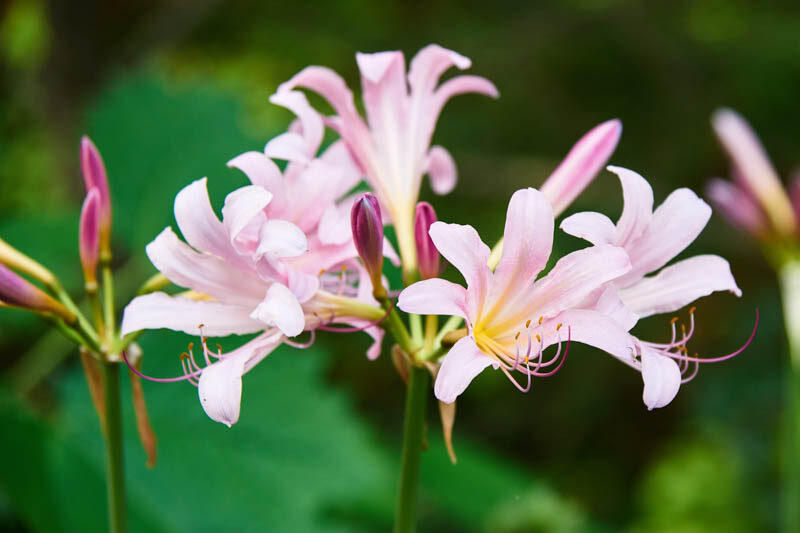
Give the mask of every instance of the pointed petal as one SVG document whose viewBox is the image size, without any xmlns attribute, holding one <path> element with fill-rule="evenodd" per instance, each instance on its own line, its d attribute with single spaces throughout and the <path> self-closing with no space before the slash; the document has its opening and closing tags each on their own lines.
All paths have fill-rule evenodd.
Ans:
<svg viewBox="0 0 800 533">
<path fill-rule="evenodd" d="M 457 178 L 457 171 L 455 163 L 452 157 L 447 150 L 440 146 L 433 146 L 428 152 L 424 166 L 424 173 L 428 175 L 430 179 L 432 188 L 435 193 L 441 195 L 447 194 L 452 191 L 456 184 Z"/>
<path fill-rule="evenodd" d="M 448 224 L 441 222 L 436 222 L 430 226 L 429 234 L 436 247 L 444 258 L 450 262 L 463 276 L 467 284 L 467 303 L 470 317 L 476 317 L 486 298 L 491 273 L 487 265 L 490 249 L 481 240 L 475 229 L 469 225 Z"/>
<path fill-rule="evenodd" d="M 435 92 L 436 111 L 437 117 L 440 110 L 449 99 L 457 95 L 468 93 L 476 93 L 485 95 L 494 98 L 499 98 L 499 92 L 494 84 L 486 78 L 472 75 L 461 75 L 450 79 L 443 83 Z"/>
<path fill-rule="evenodd" d="M 436 44 L 431 44 L 420 50 L 411 61 L 408 76 L 408 81 L 413 92 L 431 92 L 435 89 L 442 74 L 453 66 L 461 70 L 470 68 L 472 62 L 467 58 L 451 50 L 446 49 Z"/>
<path fill-rule="evenodd" d="M 626 248 L 633 264 L 631 272 L 619 280 L 618 284 L 623 287 L 649 273 L 659 269 L 693 242 L 708 222 L 712 209 L 691 190 L 683 188 L 672 192 L 653 214 L 652 222 L 647 230 L 633 246 Z"/>
<path fill-rule="evenodd" d="M 412 284 L 401 292 L 398 298 L 397 306 L 407 313 L 425 315 L 449 315 L 467 317 L 466 296 L 466 290 L 461 286 L 439 278 L 433 278 Z"/>
<path fill-rule="evenodd" d="M 259 186 L 252 185 L 240 188 L 230 193 L 226 198 L 224 206 L 222 210 L 224 225 L 228 231 L 231 240 L 235 239 L 241 232 L 270 202 L 273 196 L 270 192 Z"/>
<path fill-rule="evenodd" d="M 176 296 L 170 296 L 162 292 L 157 292 L 135 298 L 125 308 L 122 321 L 121 331 L 122 335 L 141 330 L 165 328 L 193 335 L 201 334 L 213 337 L 227 336 L 233 334 L 250 334 L 264 329 L 264 324 L 249 317 L 249 308 L 206 301 L 198 301 Z"/>
<path fill-rule="evenodd" d="M 565 158 L 542 185 L 540 189 L 552 203 L 554 216 L 559 216 L 592 181 L 597 175 L 610 158 L 618 143 L 622 132 L 622 123 L 617 119 L 607 121 L 596 126 L 582 137 L 571 149 Z"/>
<path fill-rule="evenodd" d="M 298 87 L 303 87 L 316 92 L 328 101 L 342 120 L 346 121 L 358 116 L 354 103 L 353 94 L 339 75 L 329 68 L 316 66 L 308 66 L 289 80 L 278 87 L 277 93 L 282 93 Z"/>
<path fill-rule="evenodd" d="M 590 293 L 604 284 L 626 273 L 631 268 L 628 256 L 622 248 L 605 245 L 588 248 L 571 253 L 560 259 L 549 273 L 534 284 L 531 293 L 531 301 L 527 305 L 546 317 L 580 304 Z"/>
<path fill-rule="evenodd" d="M 534 281 L 539 273 L 546 265 L 552 249 L 554 226 L 552 208 L 544 194 L 532 188 L 515 191 L 509 203 L 503 240 L 504 244 L 501 257 L 496 269 L 492 286 L 492 301 L 503 298 L 503 295 L 515 295 L 521 292 L 530 290 Z"/>
<path fill-rule="evenodd" d="M 641 236 L 648 228 L 653 216 L 653 192 L 648 182 L 640 175 L 635 172 L 621 167 L 609 166 L 608 170 L 618 175 L 623 191 L 623 198 L 624 202 L 622 215 L 617 223 L 617 240 L 615 244 L 625 247 Z"/>
<path fill-rule="evenodd" d="M 560 340 L 565 341 L 568 335 L 572 342 L 577 342 L 597 348 L 613 356 L 625 364 L 638 369 L 633 357 L 634 339 L 621 325 L 610 317 L 595 310 L 577 309 L 571 309 L 561 313 L 551 319 L 545 321 L 542 327 L 545 347 L 555 344 Z M 559 331 L 555 328 L 558 324 L 563 324 Z"/>
<path fill-rule="evenodd" d="M 720 109 L 712 116 L 712 126 L 720 141 L 737 169 L 742 180 L 752 194 L 756 197 L 775 228 L 782 234 L 791 234 L 795 231 L 796 220 L 791 203 L 779 178 L 756 134 L 742 116 L 730 109 Z"/>
<path fill-rule="evenodd" d="M 612 319 L 627 331 L 633 328 L 640 318 L 637 314 L 624 304 L 616 287 L 612 285 L 605 289 L 601 294 L 595 307 L 596 310 Z"/>
<path fill-rule="evenodd" d="M 303 331 L 305 324 L 304 314 L 301 306 L 297 298 L 285 285 L 278 283 L 273 283 L 267 292 L 265 298 L 249 316 L 255 320 L 259 320 L 265 324 L 278 327 L 286 336 L 291 337 L 297 336 Z"/>
<path fill-rule="evenodd" d="M 748 192 L 737 185 L 726 180 L 715 178 L 708 183 L 706 193 L 717 210 L 735 226 L 748 233 L 755 236 L 762 235 L 767 231 L 768 223 L 763 211 Z"/>
<path fill-rule="evenodd" d="M 256 253 L 257 256 L 265 255 L 278 258 L 295 257 L 305 253 L 308 249 L 306 235 L 293 223 L 275 218 L 264 223 L 261 228 L 260 235 L 260 241 Z"/>
<path fill-rule="evenodd" d="M 456 411 L 456 402 L 446 403 L 438 401 L 441 422 L 442 422 L 443 437 L 445 442 L 446 448 L 452 464 L 457 464 L 457 458 L 455 454 L 452 442 L 452 433 Z"/>
<path fill-rule="evenodd" d="M 402 156 L 404 147 L 401 140 L 408 125 L 408 94 L 405 75 L 405 62 L 402 52 L 395 51 L 366 54 L 359 52 L 356 56 L 362 79 L 362 97 L 370 130 L 381 150 L 392 160 Z M 397 160 L 392 162 L 397 165 Z"/>
<path fill-rule="evenodd" d="M 280 196 L 283 186 L 283 180 L 280 169 L 269 157 L 262 153 L 254 151 L 249 151 L 238 156 L 228 161 L 227 166 L 232 168 L 236 168 L 245 173 L 253 185 L 262 187 L 277 196 Z"/>
<path fill-rule="evenodd" d="M 631 286 L 620 290 L 620 295 L 626 306 L 642 317 L 675 311 L 702 297 L 717 291 L 728 291 L 741 297 L 741 291 L 731 273 L 728 261 L 716 255 L 703 255 L 689 258 L 666 267 L 653 277 L 646 277 Z"/>
<path fill-rule="evenodd" d="M 265 147 L 264 151 L 265 155 L 271 158 L 293 162 L 308 163 L 315 154 L 313 153 L 309 154 L 309 149 L 306 139 L 300 134 L 291 132 L 287 132 L 271 139 Z"/>
<path fill-rule="evenodd" d="M 315 155 L 321 144 L 324 134 L 324 125 L 321 117 L 317 111 L 313 109 L 302 92 L 298 91 L 284 91 L 272 95 L 269 99 L 271 103 L 287 108 L 297 116 L 302 126 L 301 129 L 306 158 L 311 158 Z"/>
<path fill-rule="evenodd" d="M 175 198 L 174 207 L 175 218 L 179 228 L 187 243 L 200 252 L 206 252 L 231 261 L 238 262 L 238 257 L 231 245 L 228 234 L 223 224 L 218 218 L 211 205 L 207 190 L 207 178 L 202 178 L 182 189 Z"/>
<path fill-rule="evenodd" d="M 474 378 L 487 367 L 493 364 L 494 360 L 481 352 L 471 337 L 467 336 L 460 339 L 442 360 L 442 365 L 437 375 L 434 387 L 435 396 L 442 402 L 449 404 L 454 402 L 459 395 L 463 392 Z"/>
<path fill-rule="evenodd" d="M 660 355 L 646 346 L 642 346 L 641 361 L 642 378 L 644 383 L 643 400 L 649 410 L 666 406 L 672 401 L 677 394 L 681 383 L 681 377 L 680 370 L 676 362 L 670 358 Z"/>
<path fill-rule="evenodd" d="M 560 227 L 565 233 L 585 240 L 595 245 L 610 244 L 614 244 L 617 240 L 617 231 L 613 222 L 606 216 L 600 213 L 594 212 L 580 212 L 568 217 L 561 222 Z"/>
</svg>

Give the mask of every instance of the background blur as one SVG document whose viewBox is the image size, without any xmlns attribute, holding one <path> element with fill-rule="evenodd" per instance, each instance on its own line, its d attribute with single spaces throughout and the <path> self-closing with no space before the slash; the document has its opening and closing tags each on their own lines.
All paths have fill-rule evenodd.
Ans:
<svg viewBox="0 0 800 533">
<path fill-rule="evenodd" d="M 472 95 L 456 97 L 443 112 L 434 140 L 449 149 L 459 165 L 460 183 L 454 194 L 434 200 L 440 219 L 476 225 L 487 243 L 500 236 L 507 200 L 518 187 L 538 186 L 579 137 L 597 123 L 616 116 L 624 121 L 623 139 L 611 162 L 638 170 L 652 182 L 658 203 L 675 187 L 688 186 L 701 194 L 707 177 L 727 174 L 727 164 L 708 127 L 710 113 L 723 104 L 739 110 L 754 124 L 783 176 L 799 163 L 800 7 L 796 2 L 583 0 L 485 3 L 353 0 L 304 5 L 281 2 L 158 1 L 133 2 L 10 0 L 0 4 L 0 236 L 55 270 L 77 295 L 82 284 L 77 253 L 77 220 L 83 190 L 78 158 L 79 136 L 87 132 L 100 148 L 109 171 L 114 205 L 114 240 L 121 305 L 153 270 L 143 246 L 172 221 L 173 196 L 191 181 L 206 175 L 216 205 L 246 178 L 224 164 L 240 152 L 259 148 L 288 125 L 291 114 L 266 102 L 277 85 L 308 64 L 330 65 L 358 89 L 354 52 L 402 49 L 408 57 L 432 41 L 471 57 L 474 72 L 495 81 L 502 95 L 498 102 Z M 717 253 L 728 257 L 745 296 L 716 295 L 699 302 L 694 349 L 704 355 L 728 354 L 748 337 L 756 306 L 762 313 L 757 339 L 743 355 L 721 365 L 707 365 L 667 408 L 648 413 L 641 401 L 641 377 L 598 351 L 575 345 L 563 371 L 522 395 L 497 373 L 485 372 L 459 400 L 455 432 L 457 467 L 447 461 L 432 395 L 429 412 L 429 449 L 424 458 L 420 529 L 424 531 L 769 531 L 779 523 L 779 427 L 786 362 L 776 281 L 754 245 L 714 216 L 702 237 L 684 254 Z M 148 471 L 128 403 L 124 402 L 131 525 L 133 531 L 379 531 L 391 528 L 402 421 L 403 388 L 386 351 L 376 363 L 365 360 L 366 335 L 329 335 L 307 351 L 280 350 L 245 377 L 241 421 L 231 430 L 206 418 L 190 385 L 144 383 L 151 417 L 159 442 L 158 465 Z M 102 531 L 105 526 L 102 444 L 97 420 L 75 350 L 33 315 L 0 309 L 0 531 Z M 144 371 L 161 377 L 180 373 L 178 355 L 193 338 L 156 331 L 143 336 Z M 617 218 L 622 200 L 616 177 L 605 171 L 571 210 L 595 209 Z M 641 337 L 666 338 L 669 316 L 637 325 Z M 562 253 L 584 244 L 559 232 L 556 245 Z"/>
</svg>

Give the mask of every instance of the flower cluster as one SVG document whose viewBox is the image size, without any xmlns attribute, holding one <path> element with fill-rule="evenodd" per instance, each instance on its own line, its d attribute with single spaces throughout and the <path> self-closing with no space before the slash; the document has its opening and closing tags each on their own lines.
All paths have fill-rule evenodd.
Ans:
<svg viewBox="0 0 800 533">
<path fill-rule="evenodd" d="M 477 374 L 489 367 L 501 370 L 520 390 L 529 391 L 533 378 L 553 375 L 564 363 L 572 341 L 595 346 L 642 373 L 644 402 L 649 409 L 666 406 L 702 363 L 727 358 L 705 359 L 688 353 L 687 344 L 696 326 L 692 310 L 687 328 L 671 320 L 671 339 L 660 343 L 643 340 L 630 332 L 640 318 L 678 311 L 698 298 L 720 290 L 742 295 L 725 259 L 707 254 L 667 264 L 697 238 L 712 214 L 708 205 L 688 189 L 677 189 L 655 210 L 652 190 L 644 177 L 624 168 L 608 167 L 621 181 L 625 208 L 616 224 L 600 213 L 577 213 L 563 220 L 560 229 L 592 245 L 562 257 L 542 276 L 550 260 L 557 218 L 608 163 L 623 129 L 617 119 L 602 123 L 582 137 L 541 187 L 517 190 L 509 202 L 503 239 L 491 251 L 471 226 L 440 222 L 430 204 L 418 201 L 423 175 L 429 175 L 434 193 L 445 194 L 456 185 L 456 164 L 445 148 L 430 145 L 434 127 L 448 98 L 469 92 L 498 97 L 495 86 L 485 78 L 463 74 L 439 83 L 448 68 L 468 69 L 469 59 L 433 44 L 418 52 L 407 71 L 402 52 L 357 54 L 366 120 L 359 114 L 351 91 L 337 74 L 323 67 L 308 67 L 280 86 L 269 101 L 289 109 L 298 117 L 283 134 L 269 141 L 263 152 L 246 152 L 227 163 L 244 172 L 252 183 L 227 195 L 220 220 L 210 203 L 204 178 L 189 185 L 175 197 L 175 218 L 185 243 L 168 227 L 146 248 L 149 259 L 164 276 L 187 291 L 172 295 L 159 291 L 136 298 L 125 310 L 121 334 L 166 327 L 201 337 L 203 361 L 198 365 L 190 349 L 183 357 L 184 375 L 180 377 L 197 385 L 203 408 L 212 419 L 230 425 L 239 419 L 243 375 L 280 345 L 309 346 L 316 330 L 364 331 L 375 339 L 368 358 L 378 358 L 385 329 L 398 344 L 396 363 L 402 374 L 409 365 L 428 368 L 436 377 L 434 393 L 443 405 L 452 404 Z M 210 349 L 206 337 L 257 334 L 230 353 Z M 401 266 L 407 286 L 400 292 L 382 277 L 384 257 Z M 321 94 L 333 108 L 335 116 L 324 116 L 308 104 L 302 88 Z M 441 279 L 441 255 L 463 275 L 466 287 Z M 383 224 L 394 225 L 399 255 L 384 236 Z M 326 126 L 339 138 L 321 151 Z M 353 193 L 364 180 L 372 192 Z M 439 328 L 437 314 L 451 317 Z M 294 339 L 306 331 L 306 342 Z M 557 345 L 551 357 L 543 353 Z"/>
</svg>

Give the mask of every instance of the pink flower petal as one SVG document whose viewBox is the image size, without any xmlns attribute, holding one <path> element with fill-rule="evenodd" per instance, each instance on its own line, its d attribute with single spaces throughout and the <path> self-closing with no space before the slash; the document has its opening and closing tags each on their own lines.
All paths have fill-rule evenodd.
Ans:
<svg viewBox="0 0 800 533">
<path fill-rule="evenodd" d="M 300 134 L 291 132 L 287 132 L 271 139 L 265 147 L 264 152 L 268 157 L 280 160 L 284 160 L 293 162 L 308 163 L 315 153 L 309 154 L 309 148 L 306 139 Z"/>
<path fill-rule="evenodd" d="M 293 337 L 298 335 L 303 331 L 305 324 L 304 314 L 301 306 L 297 298 L 285 285 L 278 283 L 273 283 L 268 290 L 264 299 L 251 313 L 250 317 L 270 326 L 275 326 L 288 337 Z"/>
<path fill-rule="evenodd" d="M 614 244 L 617 240 L 617 232 L 616 227 L 612 221 L 606 216 L 600 213 L 594 212 L 580 212 L 568 217 L 561 222 L 560 227 L 564 232 L 575 237 L 583 239 L 595 245 L 610 244 Z"/>
<path fill-rule="evenodd" d="M 408 313 L 426 315 L 452 315 L 467 318 L 466 295 L 466 290 L 461 286 L 439 278 L 433 278 L 414 283 L 401 292 L 398 298 L 397 306 L 402 310 Z"/>
<path fill-rule="evenodd" d="M 681 381 L 681 375 L 680 370 L 676 362 L 670 358 L 661 355 L 646 346 L 642 346 L 641 361 L 641 368 L 644 385 L 643 400 L 649 410 L 666 406 L 674 399 L 680 387 Z"/>
<path fill-rule="evenodd" d="M 582 137 L 571 149 L 565 158 L 544 183 L 540 189 L 552 203 L 554 216 L 559 216 L 592 181 L 611 157 L 619 141 L 622 131 L 622 123 L 617 119 L 607 121 L 596 126 Z"/>
<path fill-rule="evenodd" d="M 436 247 L 444 258 L 452 264 L 463 276 L 467 284 L 467 305 L 471 319 L 477 316 L 486 299 L 491 272 L 487 265 L 490 251 L 487 245 L 483 243 L 474 228 L 468 225 L 448 224 L 441 222 L 436 222 L 430 226 L 429 234 Z"/>
<path fill-rule="evenodd" d="M 211 205 L 207 190 L 207 178 L 202 178 L 182 189 L 175 198 L 174 207 L 175 217 L 179 228 L 187 243 L 198 251 L 210 253 L 230 261 L 236 264 L 242 264 L 240 259 L 231 245 L 228 234 L 223 224 L 217 217 Z"/>
<path fill-rule="evenodd" d="M 307 88 L 319 94 L 328 101 L 342 120 L 346 121 L 358 116 L 353 99 L 353 95 L 342 78 L 335 72 L 329 68 L 317 66 L 308 66 L 288 81 L 278 87 L 277 93 L 287 92 L 299 87 Z"/>
<path fill-rule="evenodd" d="M 702 297 L 717 291 L 728 291 L 740 297 L 741 292 L 732 275 L 728 261 L 716 255 L 700 255 L 678 262 L 663 269 L 655 276 L 643 278 L 633 285 L 620 290 L 620 295 L 626 306 L 642 317 L 675 311 Z"/>
<path fill-rule="evenodd" d="M 310 300 L 320 288 L 320 283 L 319 276 L 303 273 L 289 268 L 288 277 L 288 286 L 291 291 L 297 298 L 300 303 L 304 303 Z"/>
<path fill-rule="evenodd" d="M 227 166 L 238 169 L 245 173 L 252 184 L 262 187 L 277 196 L 282 196 L 283 184 L 283 179 L 279 168 L 270 158 L 259 152 L 251 151 L 242 154 L 228 161 Z"/>
<path fill-rule="evenodd" d="M 472 338 L 467 336 L 460 339 L 444 357 L 435 382 L 434 389 L 435 397 L 445 403 L 453 403 L 477 375 L 490 365 L 498 366 L 494 360 L 481 352 Z"/>
<path fill-rule="evenodd" d="M 496 268 L 492 285 L 491 302 L 501 301 L 531 290 L 534 281 L 539 273 L 546 265 L 552 249 L 554 226 L 552 209 L 545 195 L 533 188 L 515 191 L 509 203 L 507 213 L 501 258 Z"/>
<path fill-rule="evenodd" d="M 235 334 L 240 335 L 253 333 L 264 330 L 264 323 L 249 318 L 250 308 L 236 305 L 230 305 L 217 302 L 199 301 L 186 298 L 166 295 L 162 291 L 134 298 L 125 308 L 121 328 L 122 335 L 140 330 L 165 328 L 193 335 L 220 337 Z"/>
<path fill-rule="evenodd" d="M 456 184 L 457 178 L 457 171 L 455 163 L 452 157 L 447 150 L 440 146 L 433 146 L 428 152 L 424 166 L 424 172 L 430 177 L 432 190 L 437 194 L 442 195 L 447 194 L 452 191 Z"/>
<path fill-rule="evenodd" d="M 609 166 L 608 170 L 618 175 L 622 187 L 624 204 L 622 214 L 616 225 L 617 231 L 617 240 L 615 244 L 626 247 L 640 237 L 648 228 L 653 216 L 653 191 L 649 184 L 642 176 L 635 172 L 621 167 Z"/>
<path fill-rule="evenodd" d="M 223 223 L 228 232 L 231 241 L 235 242 L 244 229 L 259 215 L 263 216 L 263 211 L 273 198 L 273 194 L 260 186 L 250 185 L 235 190 L 227 196 L 222 210 L 223 218 Z"/>
<path fill-rule="evenodd" d="M 305 253 L 308 249 L 308 245 L 306 237 L 302 230 L 292 223 L 284 220 L 276 219 L 267 220 L 261 227 L 260 234 L 260 241 L 256 253 L 257 256 L 267 255 L 271 257 L 280 258 L 295 257 Z"/>
<path fill-rule="evenodd" d="M 299 91 L 285 91 L 274 94 L 270 97 L 270 102 L 288 109 L 294 113 L 298 118 L 302 126 L 301 130 L 307 157 L 312 158 L 316 153 L 322 142 L 324 134 L 324 126 L 322 118 L 319 114 L 308 102 L 304 94 Z"/>
<path fill-rule="evenodd" d="M 609 316 L 596 310 L 576 309 L 570 309 L 544 321 L 542 329 L 545 333 L 543 339 L 545 347 L 555 344 L 560 338 L 562 342 L 566 341 L 568 334 L 572 342 L 577 342 L 597 348 L 608 353 L 627 365 L 638 369 L 633 359 L 634 339 L 627 332 L 623 326 Z M 556 330 L 557 324 L 562 324 L 561 330 Z"/>
<path fill-rule="evenodd" d="M 461 70 L 470 68 L 472 62 L 464 56 L 435 44 L 431 44 L 420 50 L 411 61 L 408 76 L 408 80 L 412 91 L 421 93 L 434 91 L 442 74 L 454 65 Z"/>
<path fill-rule="evenodd" d="M 767 230 L 768 222 L 761 208 L 747 191 L 735 184 L 719 178 L 715 178 L 708 183 L 706 194 L 711 200 L 716 209 L 735 226 L 752 235 L 761 235 Z"/>
<path fill-rule="evenodd" d="M 605 289 L 601 294 L 595 306 L 595 310 L 609 317 L 617 323 L 628 332 L 639 320 L 639 316 L 624 304 L 617 289 L 612 285 Z"/>
</svg>

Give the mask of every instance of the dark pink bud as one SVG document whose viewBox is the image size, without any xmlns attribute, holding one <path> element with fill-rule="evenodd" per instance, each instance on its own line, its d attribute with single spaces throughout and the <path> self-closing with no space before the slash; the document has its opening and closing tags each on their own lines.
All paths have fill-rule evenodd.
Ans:
<svg viewBox="0 0 800 533">
<path fill-rule="evenodd" d="M 6 304 L 38 311 L 53 313 L 72 323 L 75 319 L 75 315 L 59 302 L 8 268 L 0 262 L 0 300 Z"/>
<path fill-rule="evenodd" d="M 384 234 L 380 207 L 377 199 L 372 193 L 366 193 L 354 202 L 351 212 L 351 225 L 354 242 L 358 253 L 373 283 L 373 287 L 377 288 L 382 286 L 381 280 L 383 260 L 383 246 Z"/>
<path fill-rule="evenodd" d="M 100 193 L 97 188 L 91 188 L 84 201 L 81 213 L 79 231 L 79 247 L 80 257 L 85 279 L 88 284 L 96 283 L 96 272 L 99 256 L 100 228 Z"/>
<path fill-rule="evenodd" d="M 99 220 L 100 248 L 105 253 L 110 252 L 111 205 L 107 173 L 102 159 L 98 150 L 88 136 L 83 136 L 81 140 L 81 167 L 86 188 L 88 194 L 93 189 L 97 190 L 99 194 L 98 208 L 99 212 Z"/>
<path fill-rule="evenodd" d="M 418 259 L 418 267 L 421 278 L 426 279 L 438 277 L 440 273 L 440 255 L 429 235 L 429 231 L 430 227 L 437 219 L 434 209 L 428 202 L 419 202 L 416 207 L 415 220 L 415 236 Z"/>
</svg>

